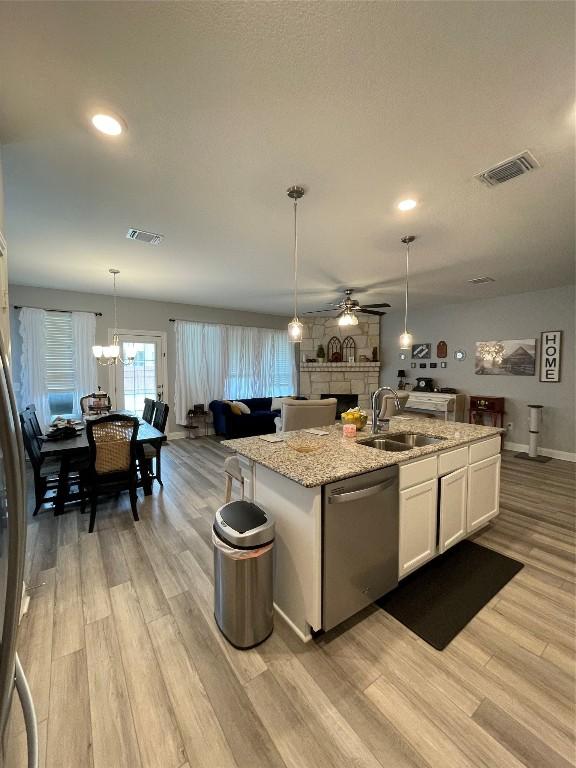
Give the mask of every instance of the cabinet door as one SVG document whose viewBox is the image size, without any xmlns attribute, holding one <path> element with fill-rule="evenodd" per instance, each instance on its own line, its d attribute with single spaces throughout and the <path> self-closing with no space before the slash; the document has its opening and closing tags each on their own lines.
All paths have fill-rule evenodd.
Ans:
<svg viewBox="0 0 576 768">
<path fill-rule="evenodd" d="M 437 480 L 431 480 L 400 492 L 399 518 L 400 522 L 399 545 L 399 579 L 429 560 L 436 554 L 437 484 Z"/>
<path fill-rule="evenodd" d="M 464 538 L 466 534 L 467 484 L 467 467 L 463 467 L 441 478 L 439 482 L 440 501 L 439 530 L 439 553 L 443 552 Z"/>
<path fill-rule="evenodd" d="M 499 510 L 500 462 L 500 454 L 469 465 L 468 472 L 467 532 L 469 533 L 481 527 L 498 514 Z"/>
</svg>

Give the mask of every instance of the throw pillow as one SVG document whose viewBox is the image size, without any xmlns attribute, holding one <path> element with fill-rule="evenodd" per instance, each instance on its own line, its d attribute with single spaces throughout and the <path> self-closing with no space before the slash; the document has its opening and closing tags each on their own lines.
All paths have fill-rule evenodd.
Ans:
<svg viewBox="0 0 576 768">
<path fill-rule="evenodd" d="M 232 402 L 231 401 L 230 406 L 230 407 L 232 414 L 237 415 L 242 415 L 242 411 L 236 403 Z"/>
<path fill-rule="evenodd" d="M 240 401 L 232 401 L 232 406 L 239 408 L 241 413 L 244 414 L 250 414 L 251 412 L 250 408 L 244 403 Z"/>
<path fill-rule="evenodd" d="M 281 410 L 283 402 L 294 400 L 292 396 L 287 396 L 285 397 L 273 397 L 271 404 L 271 411 Z"/>
</svg>

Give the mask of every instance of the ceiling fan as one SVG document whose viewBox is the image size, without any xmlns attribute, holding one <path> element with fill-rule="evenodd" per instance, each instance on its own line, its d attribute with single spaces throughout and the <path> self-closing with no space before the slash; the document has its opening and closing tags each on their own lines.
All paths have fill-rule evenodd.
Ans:
<svg viewBox="0 0 576 768">
<path fill-rule="evenodd" d="M 326 312 L 333 312 L 339 310 L 338 319 L 339 325 L 358 325 L 358 320 L 357 313 L 379 316 L 383 316 L 387 313 L 379 309 L 392 306 L 388 303 L 381 303 L 361 305 L 358 300 L 352 298 L 353 289 L 345 289 L 343 299 L 333 303 L 331 307 L 304 313 L 305 314 L 312 314 Z"/>
</svg>

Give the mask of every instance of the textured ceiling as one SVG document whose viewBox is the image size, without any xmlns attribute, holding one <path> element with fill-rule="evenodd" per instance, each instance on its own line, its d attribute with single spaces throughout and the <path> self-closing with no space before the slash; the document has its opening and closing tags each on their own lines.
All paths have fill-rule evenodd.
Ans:
<svg viewBox="0 0 576 768">
<path fill-rule="evenodd" d="M 292 211 L 284 189 L 297 182 L 309 190 L 301 205 L 302 302 L 308 310 L 335 298 L 338 287 L 364 288 L 363 300 L 401 304 L 404 259 L 399 237 L 408 231 L 418 235 L 413 252 L 412 301 L 421 305 L 553 287 L 574 280 L 574 4 L 559 2 L 444 2 L 106 3 L 0 2 L 0 120 L 11 280 L 16 283 L 100 292 L 110 290 L 109 266 L 120 267 L 120 294 L 282 313 L 290 312 Z M 485 188 L 472 178 L 476 172 L 527 148 L 541 161 L 541 169 L 494 189 Z M 109 140 L 92 131 L 88 116 L 101 109 L 111 109 L 125 119 L 128 131 L 119 139 Z M 153 247 L 124 239 L 129 226 L 166 234 L 164 244 Z M 394 205 L 405 196 L 420 200 L 417 210 L 401 214 Z M 473 288 L 466 280 L 488 274 L 497 282 Z"/>
</svg>

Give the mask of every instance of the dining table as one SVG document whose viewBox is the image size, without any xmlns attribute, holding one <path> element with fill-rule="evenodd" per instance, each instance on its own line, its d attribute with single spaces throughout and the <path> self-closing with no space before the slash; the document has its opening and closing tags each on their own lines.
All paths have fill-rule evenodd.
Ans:
<svg viewBox="0 0 576 768">
<path fill-rule="evenodd" d="M 58 476 L 58 485 L 54 502 L 54 514 L 59 515 L 63 513 L 68 496 L 68 481 L 71 461 L 81 459 L 88 456 L 88 443 L 85 427 L 77 430 L 77 436 L 59 440 L 50 440 L 45 435 L 41 442 L 40 452 L 43 458 L 56 458 L 60 460 L 60 466 Z M 167 440 L 166 434 L 162 432 L 140 418 L 136 441 L 137 451 L 141 451 L 144 444 L 159 445 Z M 141 471 L 142 486 L 145 495 L 151 495 L 153 481 L 147 472 Z M 136 415 L 123 410 L 121 413 L 134 416 Z M 145 466 L 142 462 L 141 467 Z M 90 419 L 95 417 L 86 417 Z"/>
</svg>

